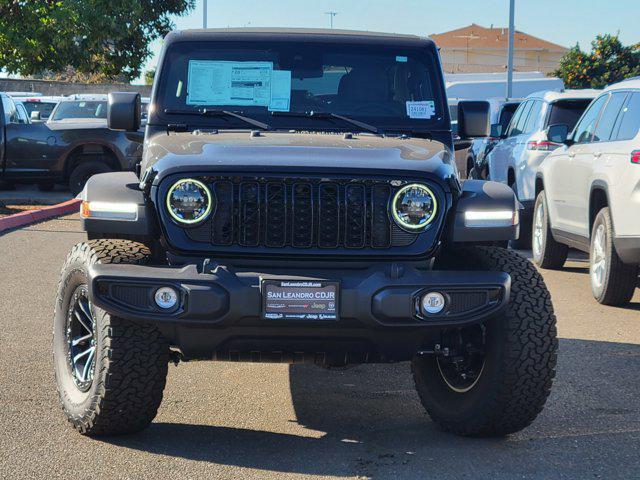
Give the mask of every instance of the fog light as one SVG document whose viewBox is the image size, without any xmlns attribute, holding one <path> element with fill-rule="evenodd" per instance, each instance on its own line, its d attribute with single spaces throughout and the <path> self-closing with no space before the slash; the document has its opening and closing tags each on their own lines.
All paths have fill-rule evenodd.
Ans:
<svg viewBox="0 0 640 480">
<path fill-rule="evenodd" d="M 155 301 L 158 306 L 163 309 L 170 309 L 176 306 L 178 299 L 178 294 L 175 289 L 168 287 L 160 287 L 155 293 Z"/>
<path fill-rule="evenodd" d="M 421 306 L 423 313 L 431 315 L 441 313 L 445 306 L 445 298 L 441 293 L 437 292 L 430 292 L 423 295 L 421 299 Z"/>
</svg>

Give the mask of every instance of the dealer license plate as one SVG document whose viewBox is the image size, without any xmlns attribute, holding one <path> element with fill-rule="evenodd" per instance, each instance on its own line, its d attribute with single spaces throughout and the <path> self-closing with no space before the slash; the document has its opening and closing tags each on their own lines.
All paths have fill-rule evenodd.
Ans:
<svg viewBox="0 0 640 480">
<path fill-rule="evenodd" d="M 338 320 L 339 282 L 315 281 L 281 280 L 262 280 L 263 318 L 267 319 L 282 320 L 292 319 L 299 320 Z"/>
</svg>

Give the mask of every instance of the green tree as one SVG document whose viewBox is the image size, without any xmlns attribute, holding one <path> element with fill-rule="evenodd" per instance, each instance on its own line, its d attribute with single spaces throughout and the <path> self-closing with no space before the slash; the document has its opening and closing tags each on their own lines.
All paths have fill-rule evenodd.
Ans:
<svg viewBox="0 0 640 480">
<path fill-rule="evenodd" d="M 0 67 L 8 72 L 26 75 L 37 75 L 45 72 L 64 73 L 70 68 L 79 73 L 99 78 L 132 80 L 139 77 L 142 66 L 151 54 L 150 43 L 167 34 L 173 27 L 171 15 L 183 15 L 194 7 L 195 0 L 0 0 Z"/>
<path fill-rule="evenodd" d="M 148 85 L 152 85 L 155 77 L 156 71 L 155 67 L 154 69 L 148 70 L 145 71 L 144 76 L 145 84 Z"/>
<path fill-rule="evenodd" d="M 592 43 L 592 49 L 590 53 L 583 52 L 578 45 L 569 50 L 561 60 L 558 68 L 552 75 L 562 78 L 568 88 L 602 88 L 610 84 L 618 82 L 627 78 L 640 75 L 640 44 L 624 46 L 616 35 L 599 35 Z"/>
</svg>

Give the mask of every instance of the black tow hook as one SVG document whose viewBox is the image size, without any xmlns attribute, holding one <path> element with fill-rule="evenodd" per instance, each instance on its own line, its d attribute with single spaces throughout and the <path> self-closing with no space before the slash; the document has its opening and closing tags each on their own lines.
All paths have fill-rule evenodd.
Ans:
<svg viewBox="0 0 640 480">
<path fill-rule="evenodd" d="M 416 353 L 418 356 L 433 355 L 447 357 L 451 357 L 451 352 L 449 347 L 443 347 L 439 344 L 436 344 L 432 350 L 421 350 Z"/>
</svg>

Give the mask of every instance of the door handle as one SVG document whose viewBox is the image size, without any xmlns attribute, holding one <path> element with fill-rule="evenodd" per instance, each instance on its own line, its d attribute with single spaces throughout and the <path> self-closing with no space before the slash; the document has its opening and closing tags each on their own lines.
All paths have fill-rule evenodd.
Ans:
<svg viewBox="0 0 640 480">
<path fill-rule="evenodd" d="M 575 152 L 570 152 L 569 151 L 568 156 L 573 159 L 575 156 Z"/>
<path fill-rule="evenodd" d="M 596 158 L 596 159 L 601 157 L 602 153 L 603 152 L 598 152 L 600 151 L 594 153 L 594 158 Z"/>
</svg>

